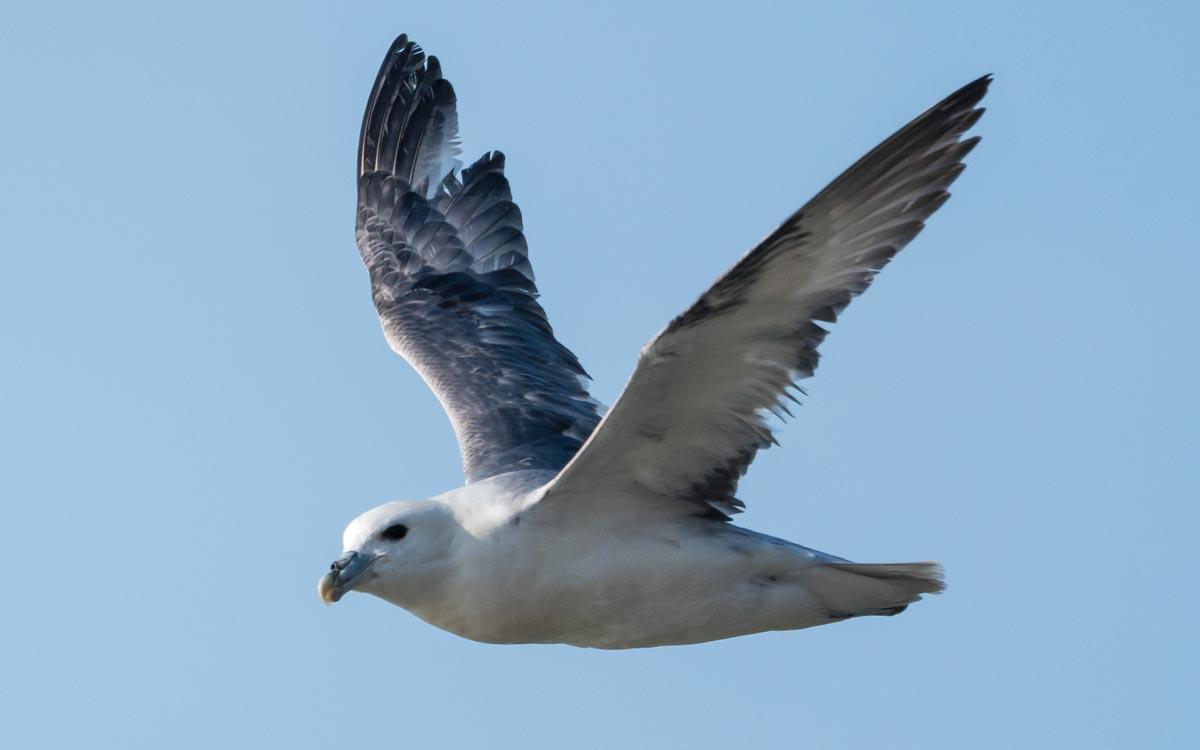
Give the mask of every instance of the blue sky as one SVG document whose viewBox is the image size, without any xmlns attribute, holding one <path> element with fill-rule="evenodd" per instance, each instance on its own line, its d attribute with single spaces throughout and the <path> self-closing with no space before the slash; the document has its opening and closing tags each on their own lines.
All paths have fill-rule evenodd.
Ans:
<svg viewBox="0 0 1200 750">
<path fill-rule="evenodd" d="M 0 613 L 0 733 L 7 747 L 552 747 L 827 748 L 1196 747 L 1199 609 L 1196 579 L 1198 407 L 1196 187 L 1200 76 L 1192 37 L 1200 16 L 1191 4 L 1043 3 L 736 3 L 708 11 L 695 4 L 353 3 L 66 4 L 15 1 L 1 12 L 0 331 L 4 344 L 0 410 L 0 539 L 11 565 Z M 402 30 L 439 57 L 458 91 L 465 157 L 503 148 L 546 305 L 559 336 L 582 357 L 604 402 L 615 399 L 640 346 L 737 257 L 866 150 L 944 95 L 986 71 L 996 74 L 978 147 L 950 202 L 836 327 L 805 406 L 743 483 L 744 525 L 861 561 L 942 560 L 951 589 L 899 616 L 682 648 L 610 653 L 551 646 L 494 647 L 460 640 L 365 595 L 325 609 L 314 591 L 349 519 L 386 499 L 427 497 L 462 481 L 453 436 L 434 398 L 382 339 L 353 242 L 353 156 L 363 104 L 382 53 Z"/>
</svg>

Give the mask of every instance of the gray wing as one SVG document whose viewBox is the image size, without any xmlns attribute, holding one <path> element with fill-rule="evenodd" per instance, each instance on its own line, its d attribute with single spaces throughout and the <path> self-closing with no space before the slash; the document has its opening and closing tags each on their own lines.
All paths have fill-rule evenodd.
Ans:
<svg viewBox="0 0 1200 750">
<path fill-rule="evenodd" d="M 757 452 L 776 442 L 765 420 L 769 413 L 785 416 L 797 380 L 811 376 L 818 364 L 818 347 L 828 332 L 821 324 L 834 322 L 851 300 L 865 290 L 879 271 L 922 230 L 925 221 L 950 197 L 947 189 L 964 169 L 963 159 L 979 138 L 962 139 L 984 110 L 975 108 L 988 89 L 989 76 L 965 86 L 909 124 L 857 162 L 725 273 L 706 293 L 644 348 L 630 382 L 584 447 L 548 488 L 538 506 L 580 509 L 588 497 L 631 498 L 637 511 L 646 512 L 646 500 L 676 510 L 725 520 L 743 506 L 733 493 Z"/>
<path fill-rule="evenodd" d="M 360 144 L 356 238 L 362 258 L 369 271 L 373 298 L 389 345 L 413 365 L 439 398 L 455 429 L 468 482 L 521 468 L 558 470 L 572 457 L 599 421 L 596 402 L 586 392 L 587 375 L 574 355 L 556 339 L 538 298 L 518 207 L 512 201 L 501 153 L 486 154 L 458 176 L 457 105 L 451 84 L 442 78 L 439 63 L 402 35 L 393 43 L 381 67 L 366 108 Z"/>
</svg>

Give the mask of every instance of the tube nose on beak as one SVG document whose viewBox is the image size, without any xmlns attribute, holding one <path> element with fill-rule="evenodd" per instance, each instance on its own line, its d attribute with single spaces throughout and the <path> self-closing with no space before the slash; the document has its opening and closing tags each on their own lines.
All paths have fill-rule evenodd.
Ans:
<svg viewBox="0 0 1200 750">
<path fill-rule="evenodd" d="M 364 578 L 375 558 L 356 551 L 349 551 L 344 553 L 330 565 L 330 571 L 321 578 L 318 585 L 318 594 L 327 605 L 337 602 L 360 581 Z"/>
<path fill-rule="evenodd" d="M 352 563 L 355 559 L 359 557 L 359 553 L 353 551 L 349 551 L 344 553 L 330 565 L 330 571 L 339 571 L 343 570 Z"/>
</svg>

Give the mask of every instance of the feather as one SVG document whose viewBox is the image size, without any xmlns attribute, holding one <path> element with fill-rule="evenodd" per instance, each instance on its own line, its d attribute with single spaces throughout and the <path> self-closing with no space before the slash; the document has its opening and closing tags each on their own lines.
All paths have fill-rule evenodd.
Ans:
<svg viewBox="0 0 1200 750">
<path fill-rule="evenodd" d="M 457 176 L 457 100 L 435 57 L 426 58 L 420 48 L 401 35 L 386 55 L 367 105 L 360 142 L 357 241 L 371 280 L 373 298 L 388 342 L 419 371 L 446 409 L 458 437 L 466 478 L 471 483 L 515 469 L 560 470 L 598 423 L 597 403 L 586 392 L 587 375 L 574 355 L 558 341 L 539 303 L 519 208 L 513 203 L 501 152 L 489 152 Z"/>
<path fill-rule="evenodd" d="M 987 91 L 989 76 L 967 85 L 911 122 L 848 169 L 730 269 L 644 349 L 632 378 L 590 439 L 549 487 L 540 505 L 553 508 L 562 498 L 594 496 L 598 487 L 617 495 L 640 492 L 651 501 L 673 505 L 677 510 L 713 517 L 714 509 L 726 517 L 739 481 L 759 450 L 775 443 L 764 421 L 769 413 L 782 420 L 791 416 L 785 401 L 799 401 L 789 391 L 815 372 L 819 359 L 818 349 L 828 332 L 819 323 L 834 323 L 852 299 L 866 290 L 877 273 L 920 232 L 928 218 L 949 198 L 946 190 L 965 168 L 961 162 L 979 140 L 962 137 L 984 111 L 975 107 Z M 644 437 L 651 425 L 655 440 Z"/>
</svg>

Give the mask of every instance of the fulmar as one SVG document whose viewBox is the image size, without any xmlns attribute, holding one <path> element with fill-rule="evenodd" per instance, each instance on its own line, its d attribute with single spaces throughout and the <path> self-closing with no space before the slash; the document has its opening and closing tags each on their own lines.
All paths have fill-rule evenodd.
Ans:
<svg viewBox="0 0 1200 750">
<path fill-rule="evenodd" d="M 538 298 L 519 209 L 512 199 L 503 153 L 494 150 L 461 169 L 455 93 L 435 58 L 402 34 L 389 48 L 369 96 L 360 135 L 356 237 L 387 342 L 424 378 L 448 414 L 460 448 L 466 484 L 429 499 L 388 502 L 354 519 L 343 533 L 343 552 L 319 583 L 320 597 L 331 604 L 353 590 L 375 595 L 459 636 L 490 643 L 560 643 L 608 650 L 697 643 L 767 631 L 801 629 L 868 615 L 896 615 L 913 602 L 944 589 L 941 565 L 934 563 L 861 564 L 733 525 L 731 518 L 745 507 L 734 491 L 758 452 L 775 444 L 771 416 L 782 418 L 815 368 L 826 329 L 943 204 L 979 137 L 964 137 L 980 117 L 990 75 L 968 84 L 916 118 L 854 164 L 755 246 L 643 348 L 627 386 L 606 413 L 587 391 L 588 376 L 576 357 L 556 338 Z"/>
</svg>

